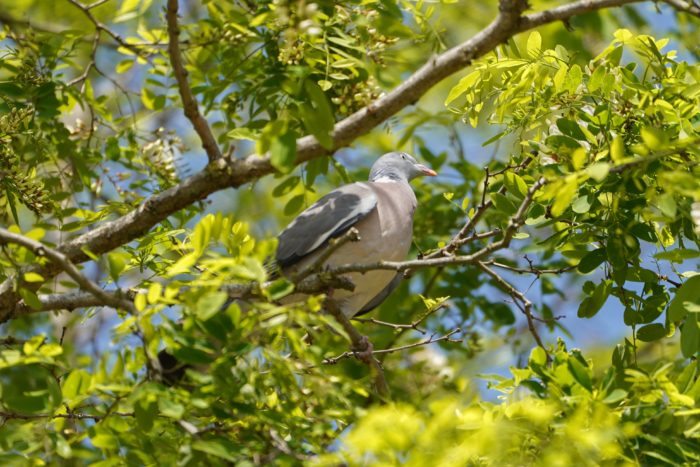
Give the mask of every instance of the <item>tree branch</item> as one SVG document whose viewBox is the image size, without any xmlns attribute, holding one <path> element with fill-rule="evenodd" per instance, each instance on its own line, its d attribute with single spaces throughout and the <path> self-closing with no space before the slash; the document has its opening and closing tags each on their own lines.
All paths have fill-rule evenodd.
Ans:
<svg viewBox="0 0 700 467">
<path fill-rule="evenodd" d="M 207 121 L 199 111 L 198 105 L 187 80 L 188 73 L 183 64 L 179 42 L 180 28 L 177 21 L 178 9 L 178 0 L 168 0 L 166 14 L 169 38 L 168 51 L 174 75 L 178 85 L 179 93 L 183 102 L 184 114 L 188 118 L 199 137 L 210 162 L 222 157 L 219 147 Z"/>
<path fill-rule="evenodd" d="M 11 243 L 19 245 L 28 249 L 38 256 L 43 256 L 47 258 L 68 274 L 82 289 L 90 293 L 103 304 L 117 308 L 122 308 L 131 311 L 135 310 L 132 302 L 121 298 L 119 292 L 111 293 L 107 293 L 95 283 L 84 276 L 79 270 L 64 254 L 28 237 L 13 233 L 0 227 L 0 244 Z"/>
<path fill-rule="evenodd" d="M 374 351 L 372 344 L 367 337 L 362 335 L 350 322 L 338 306 L 334 299 L 327 297 L 324 306 L 327 312 L 333 316 L 341 325 L 350 338 L 352 345 L 352 353 L 369 366 L 374 374 L 374 380 L 378 395 L 384 400 L 388 399 L 390 396 L 389 388 L 380 364 L 373 356 Z"/>
<path fill-rule="evenodd" d="M 345 244 L 351 241 L 355 242 L 360 240 L 359 232 L 356 228 L 352 227 L 344 234 L 339 237 L 329 240 L 327 248 L 318 257 L 315 261 L 299 272 L 291 277 L 292 282 L 299 283 L 311 274 L 319 271 L 329 257 Z"/>
<path fill-rule="evenodd" d="M 472 217 L 468 218 L 465 224 L 446 246 L 426 256 L 426 258 L 432 258 L 450 255 L 460 247 L 477 239 L 495 235 L 501 233 L 499 228 L 490 232 L 467 235 L 474 229 L 485 212 L 494 205 L 491 199 L 486 199 L 487 191 L 491 178 L 501 174 L 508 170 L 512 170 L 516 173 L 526 168 L 533 161 L 534 157 L 530 155 L 515 167 L 509 166 L 497 172 L 491 173 L 488 167 L 484 168 L 486 173 L 484 178 L 481 201 L 477 207 Z M 499 189 L 497 193 L 504 194 L 506 190 L 505 184 Z"/>
<path fill-rule="evenodd" d="M 445 341 L 455 343 L 459 343 L 463 342 L 463 339 L 453 339 L 452 336 L 457 333 L 461 332 L 461 328 L 456 328 L 437 338 L 434 333 L 429 337 L 423 340 L 401 346 L 379 350 L 372 350 L 372 355 L 379 355 L 397 352 L 442 341 Z M 346 352 L 334 357 L 329 357 L 323 360 L 323 363 L 332 365 L 337 363 L 341 360 L 354 356 L 354 352 Z"/>
<path fill-rule="evenodd" d="M 681 0 L 662 0 L 662 1 L 678 11 L 685 12 L 694 16 L 700 17 L 700 7 L 692 1 L 688 2 Z"/>
<path fill-rule="evenodd" d="M 59 418 L 75 420 L 88 420 L 99 421 L 111 415 L 125 417 L 132 417 L 136 416 L 132 413 L 113 412 L 103 415 L 93 415 L 89 414 L 72 412 L 63 414 L 23 414 L 12 412 L 0 411 L 0 419 L 6 420 L 15 419 L 22 420 L 45 419 L 55 419 Z"/>
<path fill-rule="evenodd" d="M 498 262 L 494 260 L 482 261 L 482 265 L 492 266 L 507 270 L 519 274 L 532 274 L 538 277 L 542 275 L 550 274 L 555 275 L 561 274 L 576 269 L 577 265 L 568 266 L 559 268 L 545 269 L 538 269 L 531 265 L 527 268 L 518 267 Z"/>
<path fill-rule="evenodd" d="M 139 56 L 144 57 L 148 55 L 140 48 L 128 42 L 118 34 L 99 21 L 97 19 L 90 10 L 98 5 L 95 4 L 89 5 L 85 5 L 76 0 L 69 0 L 67 1 L 81 10 L 93 24 L 98 31 L 103 31 L 122 47 L 127 49 Z"/>
<path fill-rule="evenodd" d="M 482 262 L 477 262 L 477 266 L 490 276 L 502 290 L 506 291 L 512 297 L 515 304 L 523 313 L 526 317 L 529 330 L 538 346 L 547 351 L 540 337 L 536 327 L 532 313 L 532 303 L 525 295 L 509 283 L 502 277 Z"/>
<path fill-rule="evenodd" d="M 418 327 L 418 325 L 422 319 L 413 322 L 409 324 L 394 323 L 383 321 L 373 318 L 353 318 L 353 321 L 357 321 L 363 323 L 370 323 L 391 328 L 398 331 L 403 330 L 407 330 L 412 329 L 424 335 L 427 331 Z"/>
<path fill-rule="evenodd" d="M 317 293 L 330 287 L 353 290 L 354 286 L 351 281 L 341 275 L 351 272 L 367 272 L 373 270 L 393 270 L 397 272 L 401 271 L 467 264 L 473 264 L 494 251 L 508 247 L 515 232 L 522 226 L 526 212 L 533 200 L 534 193 L 546 183 L 543 177 L 530 187 L 527 195 L 503 232 L 503 236 L 501 240 L 487 245 L 474 253 L 469 255 L 410 260 L 401 262 L 383 261 L 372 263 L 350 264 L 331 268 L 302 278 L 295 286 L 295 291 L 302 293 Z M 52 309 L 71 309 L 87 306 L 96 306 L 109 304 L 103 301 L 93 302 L 88 298 L 80 295 L 73 295 L 68 299 L 60 300 L 53 296 L 44 296 L 47 301 L 42 301 L 41 311 Z M 250 298 L 259 296 L 260 285 L 256 283 L 236 284 L 225 287 L 231 298 Z M 14 305 L 12 313 L 12 317 L 34 312 L 25 306 Z M 47 271 L 47 266 L 34 266 L 31 270 Z M 350 233 L 345 241 L 350 241 L 355 237 Z M 109 293 L 102 291 L 105 295 Z"/>
</svg>

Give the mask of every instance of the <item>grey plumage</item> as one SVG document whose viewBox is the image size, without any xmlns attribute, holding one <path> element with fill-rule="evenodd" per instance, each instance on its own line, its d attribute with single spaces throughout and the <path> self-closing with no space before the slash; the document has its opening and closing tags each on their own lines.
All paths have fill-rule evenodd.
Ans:
<svg viewBox="0 0 700 467">
<path fill-rule="evenodd" d="M 330 239 L 338 237 L 354 226 L 360 233 L 360 241 L 347 243 L 334 252 L 325 262 L 325 266 L 339 266 L 344 264 L 380 261 L 397 261 L 405 259 L 411 244 L 413 215 L 416 205 L 416 198 L 408 182 L 419 175 L 437 175 L 434 171 L 419 163 L 407 153 L 393 152 L 384 155 L 375 162 L 370 172 L 369 182 L 358 182 L 341 187 L 324 196 L 303 212 L 280 234 L 276 260 L 284 274 L 292 274 L 302 270 L 321 254 Z M 351 273 L 347 275 L 355 285 L 355 291 L 337 291 L 334 295 L 344 313 L 350 317 L 360 313 L 366 313 L 380 304 L 400 283 L 401 277 L 392 271 L 378 270 L 365 273 Z"/>
</svg>

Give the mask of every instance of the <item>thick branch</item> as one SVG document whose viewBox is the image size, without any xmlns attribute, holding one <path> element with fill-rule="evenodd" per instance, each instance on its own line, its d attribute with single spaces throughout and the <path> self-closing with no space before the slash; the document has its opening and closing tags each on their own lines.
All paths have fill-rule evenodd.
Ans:
<svg viewBox="0 0 700 467">
<path fill-rule="evenodd" d="M 678 11 L 685 12 L 697 17 L 700 17 L 700 7 L 693 2 L 688 2 L 681 0 L 662 0 L 662 1 Z"/>
<path fill-rule="evenodd" d="M 49 419 L 55 419 L 59 418 L 75 420 L 88 420 L 99 421 L 109 416 L 133 417 L 136 416 L 132 413 L 113 412 L 103 415 L 95 415 L 83 413 L 73 412 L 62 414 L 24 414 L 12 412 L 0 411 L 0 419 L 7 420 L 15 419 L 20 420 Z"/>
<path fill-rule="evenodd" d="M 179 93 L 182 99 L 185 116 L 189 119 L 200 138 L 204 149 L 210 162 L 222 157 L 219 147 L 207 121 L 199 111 L 197 102 L 192 92 L 187 79 L 188 73 L 182 61 L 182 57 L 179 42 L 180 28 L 177 21 L 178 7 L 178 0 L 168 0 L 166 14 L 169 37 L 168 51 L 174 74 L 178 85 Z"/>
</svg>

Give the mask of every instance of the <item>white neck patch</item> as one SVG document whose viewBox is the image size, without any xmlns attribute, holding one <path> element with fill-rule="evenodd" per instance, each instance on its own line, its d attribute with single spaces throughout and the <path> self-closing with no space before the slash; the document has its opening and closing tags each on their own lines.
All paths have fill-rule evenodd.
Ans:
<svg viewBox="0 0 700 467">
<path fill-rule="evenodd" d="M 394 178 L 392 178 L 388 176 L 382 176 L 378 178 L 371 181 L 375 183 L 396 183 L 399 181 Z"/>
</svg>

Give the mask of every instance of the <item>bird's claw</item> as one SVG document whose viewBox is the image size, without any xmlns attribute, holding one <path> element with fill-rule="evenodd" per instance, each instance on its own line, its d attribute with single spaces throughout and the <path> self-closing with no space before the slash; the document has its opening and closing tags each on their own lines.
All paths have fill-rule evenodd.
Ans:
<svg viewBox="0 0 700 467">
<path fill-rule="evenodd" d="M 371 342 L 367 337 L 363 335 L 357 345 L 353 348 L 353 352 L 356 358 L 357 358 L 363 362 L 369 364 L 373 356 L 373 346 Z"/>
</svg>

